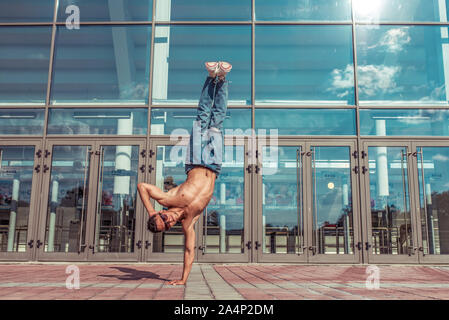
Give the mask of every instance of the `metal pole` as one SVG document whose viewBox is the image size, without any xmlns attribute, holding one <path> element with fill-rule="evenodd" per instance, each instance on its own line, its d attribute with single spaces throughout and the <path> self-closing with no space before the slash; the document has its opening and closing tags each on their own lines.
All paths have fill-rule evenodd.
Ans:
<svg viewBox="0 0 449 320">
<path fill-rule="evenodd" d="M 17 212 L 19 196 L 20 181 L 17 176 L 13 180 L 12 193 L 11 206 L 10 210 L 9 225 L 8 237 L 7 250 L 8 252 L 13 251 L 14 247 L 14 243 L 16 227 Z"/>
<path fill-rule="evenodd" d="M 56 209 L 58 205 L 59 181 L 58 183 L 56 176 L 52 183 L 51 199 L 50 206 L 50 213 L 48 231 L 48 247 L 47 251 L 49 252 L 53 252 L 54 250 L 55 227 L 56 219 Z"/>
</svg>

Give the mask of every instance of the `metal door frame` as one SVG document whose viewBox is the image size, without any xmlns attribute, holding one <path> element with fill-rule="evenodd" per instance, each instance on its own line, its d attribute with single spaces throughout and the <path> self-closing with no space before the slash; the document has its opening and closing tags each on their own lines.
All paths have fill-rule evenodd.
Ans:
<svg viewBox="0 0 449 320">
<path fill-rule="evenodd" d="M 132 253 L 96 253 L 92 254 L 92 250 L 94 242 L 95 222 L 95 214 L 89 214 L 97 211 L 98 173 L 100 158 L 94 153 L 103 145 L 138 145 L 141 149 L 145 150 L 146 142 L 146 138 L 133 138 L 116 136 L 112 138 L 96 137 L 68 137 L 63 139 L 59 137 L 51 139 L 47 139 L 44 150 L 50 152 L 46 158 L 44 155 L 43 166 L 48 166 L 48 171 L 43 173 L 42 183 L 41 184 L 42 188 L 40 208 L 40 216 L 36 240 L 43 244 L 36 251 L 36 260 L 41 261 L 129 261 L 138 262 L 141 255 L 141 250 L 135 246 L 135 251 Z M 91 146 L 91 150 L 89 175 L 87 183 L 88 187 L 88 200 L 86 204 L 86 210 L 85 235 L 85 247 L 83 251 L 79 253 L 75 252 L 44 252 L 45 243 L 47 216 L 47 207 L 49 199 L 51 170 L 52 168 L 53 146 Z M 142 205 L 137 200 L 136 209 L 136 239 L 141 238 L 141 229 L 138 225 L 142 215 Z M 139 155 L 139 166 L 146 161 Z M 143 178 L 143 174 L 139 171 L 138 176 L 139 183 Z"/>
<path fill-rule="evenodd" d="M 357 141 L 344 139 L 340 140 L 326 141 L 314 140 L 306 140 L 306 148 L 305 152 L 311 152 L 312 156 L 306 157 L 304 162 L 307 169 L 305 171 L 307 184 L 306 187 L 309 191 L 307 195 L 307 209 L 306 213 L 308 217 L 306 221 L 310 221 L 307 226 L 308 232 L 308 263 L 359 263 L 362 261 L 361 246 L 361 234 L 360 225 L 361 207 L 359 203 L 359 189 L 358 175 L 359 177 L 358 162 Z M 353 234 L 353 254 L 322 254 L 316 253 L 313 249 L 313 224 L 314 214 L 313 210 L 314 206 L 313 201 L 313 181 L 312 166 L 313 156 L 312 147 L 349 147 L 348 159 L 350 163 L 351 193 L 352 200 Z"/>
<path fill-rule="evenodd" d="M 34 259 L 36 247 L 35 245 L 36 241 L 36 235 L 38 228 L 37 228 L 39 217 L 40 199 L 41 189 L 42 171 L 39 171 L 42 166 L 42 158 L 39 153 L 42 149 L 42 139 L 36 138 L 14 138 L 14 139 L 6 137 L 1 139 L 0 146 L 27 146 L 34 147 L 34 153 L 33 162 L 33 172 L 28 219 L 27 238 L 27 248 L 25 252 L 0 252 L 0 261 L 29 261 Z"/>
<path fill-rule="evenodd" d="M 291 137 L 278 139 L 278 147 L 297 147 L 301 146 L 303 155 L 302 162 L 302 192 L 304 245 L 302 254 L 280 254 L 262 253 L 262 250 L 255 251 L 255 261 L 260 262 L 318 263 L 361 263 L 362 255 L 357 245 L 361 240 L 362 235 L 360 218 L 361 214 L 361 207 L 359 201 L 359 189 L 358 175 L 355 171 L 358 165 L 357 158 L 353 156 L 357 148 L 357 140 L 345 138 L 335 139 L 320 137 Z M 351 175 L 354 236 L 354 254 L 340 255 L 313 254 L 312 241 L 313 224 L 312 201 L 313 196 L 312 187 L 311 157 L 306 156 L 313 146 L 345 147 L 349 147 L 348 161 L 350 161 Z M 253 222 L 256 227 L 256 231 L 253 236 L 260 243 L 262 243 L 262 180 L 262 175 L 258 173 L 255 177 L 255 182 L 256 188 L 252 191 L 256 193 L 254 204 L 254 217 Z M 259 164 L 262 167 L 262 150 L 258 150 Z M 266 145 L 258 141 L 258 148 Z"/>
<path fill-rule="evenodd" d="M 35 242 L 39 242 L 41 244 L 36 249 L 36 260 L 41 261 L 87 261 L 87 246 L 81 253 L 73 252 L 44 252 L 45 245 L 47 221 L 47 210 L 48 210 L 51 179 L 53 151 L 53 146 L 91 146 L 93 152 L 95 148 L 95 140 L 89 139 L 62 139 L 48 139 L 45 144 L 43 162 L 43 167 L 48 170 L 43 172 L 42 183 L 41 203 L 40 208 L 40 216 L 38 228 L 37 239 Z M 89 173 L 87 184 L 88 186 L 88 200 L 86 204 L 86 209 L 88 213 L 93 210 L 92 203 L 93 198 L 90 191 L 94 189 L 94 173 L 95 161 L 91 153 Z M 85 243 L 88 247 L 88 239 L 90 230 L 86 220 L 86 229 L 84 232 L 86 236 Z"/>
<path fill-rule="evenodd" d="M 420 248 L 423 248 L 423 239 L 421 223 L 420 196 L 420 192 L 419 175 L 422 173 L 419 171 L 418 161 L 418 157 L 414 157 L 414 167 L 413 169 L 415 174 L 413 178 L 414 193 L 416 199 L 415 203 L 416 217 L 416 225 L 419 232 L 418 233 L 419 240 L 418 244 L 419 248 L 418 252 L 419 262 L 425 264 L 449 264 L 449 254 L 437 255 L 439 254 L 424 254 L 424 251 Z M 417 152 L 417 148 L 420 147 L 424 148 L 429 147 L 445 147 L 449 149 L 449 141 L 433 140 L 413 140 L 411 144 L 412 146 L 412 153 Z"/>
<path fill-rule="evenodd" d="M 414 186 L 415 168 L 414 160 L 409 156 L 413 151 L 410 139 L 406 140 L 396 139 L 362 139 L 360 153 L 364 152 L 361 162 L 363 165 L 362 172 L 364 168 L 369 169 L 365 174 L 361 174 L 361 192 L 362 210 L 364 213 L 362 217 L 363 243 L 363 250 L 364 260 L 368 263 L 401 263 L 414 264 L 418 263 L 418 255 L 417 251 L 419 243 L 418 239 L 417 216 L 415 198 L 416 200 Z M 413 234 L 412 239 L 415 247 L 414 253 L 410 255 L 404 254 L 400 255 L 390 254 L 373 254 L 370 246 L 372 241 L 370 193 L 369 166 L 368 147 L 406 147 L 408 151 L 407 160 L 407 172 L 409 200 L 409 208 Z"/>
<path fill-rule="evenodd" d="M 305 199 L 309 191 L 307 190 L 306 183 L 304 156 L 302 159 L 302 200 L 303 210 L 302 214 L 303 218 L 304 245 L 302 253 L 289 254 L 285 253 L 263 253 L 262 249 L 254 249 L 254 258 L 255 262 L 260 262 L 283 263 L 289 262 L 294 263 L 306 263 L 308 260 L 307 248 L 308 231 L 307 225 L 309 224 L 307 220 L 306 207 Z M 257 164 L 261 169 L 259 172 L 254 174 L 254 183 L 253 194 L 255 194 L 253 204 L 253 225 L 255 226 L 253 235 L 253 239 L 256 239 L 257 243 L 255 244 L 263 244 L 263 231 L 263 220 L 262 216 L 263 210 L 263 203 L 262 199 L 263 195 L 263 180 L 262 176 L 263 172 L 263 147 L 270 147 L 269 143 L 262 143 L 259 138 L 257 142 Z M 280 138 L 277 142 L 277 147 L 297 147 L 301 146 L 301 152 L 305 152 L 306 140 L 301 138 L 293 139 L 284 139 Z"/>
<path fill-rule="evenodd" d="M 117 261 L 136 262 L 140 260 L 141 254 L 141 242 L 142 237 L 143 213 L 143 206 L 142 202 L 138 200 L 139 195 L 136 189 L 135 213 L 136 219 L 134 248 L 134 252 L 129 253 L 121 252 L 95 252 L 95 239 L 96 217 L 98 200 L 99 180 L 100 158 L 101 154 L 97 156 L 95 155 L 94 165 L 95 181 L 94 179 L 95 188 L 91 192 L 94 204 L 92 212 L 87 221 L 88 225 L 87 230 L 89 230 L 87 237 L 89 243 L 87 261 Z M 101 146 L 138 146 L 139 148 L 138 168 L 145 167 L 146 157 L 146 138 L 134 139 L 117 137 L 117 139 L 96 139 L 94 151 L 100 151 Z M 137 182 L 140 182 L 144 180 L 146 170 L 138 170 Z"/>
</svg>

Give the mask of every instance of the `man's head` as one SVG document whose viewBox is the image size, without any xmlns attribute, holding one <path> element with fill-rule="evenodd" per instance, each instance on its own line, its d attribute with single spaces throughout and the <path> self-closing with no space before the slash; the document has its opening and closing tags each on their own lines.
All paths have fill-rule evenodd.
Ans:
<svg viewBox="0 0 449 320">
<path fill-rule="evenodd" d="M 149 218 L 147 226 L 150 231 L 154 233 L 165 231 L 169 230 L 172 226 L 176 224 L 181 217 L 182 213 L 175 210 L 164 210 L 155 214 L 154 214 Z"/>
</svg>

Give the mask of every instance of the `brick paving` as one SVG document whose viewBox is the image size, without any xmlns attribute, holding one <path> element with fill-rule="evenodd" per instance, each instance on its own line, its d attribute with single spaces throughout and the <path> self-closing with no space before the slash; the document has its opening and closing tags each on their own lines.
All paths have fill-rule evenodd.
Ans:
<svg viewBox="0 0 449 320">
<path fill-rule="evenodd" d="M 232 264 L 194 264 L 186 286 L 169 286 L 167 281 L 181 277 L 183 264 L 75 264 L 80 270 L 80 289 L 69 289 L 65 286 L 68 275 L 65 270 L 69 264 L 4 263 L 0 265 L 0 300 L 185 300 L 379 300 L 449 300 L 449 266 L 379 266 L 380 288 L 376 290 L 368 289 L 365 284 L 367 276 L 365 265 L 283 265 L 249 264 L 240 265 Z"/>
</svg>

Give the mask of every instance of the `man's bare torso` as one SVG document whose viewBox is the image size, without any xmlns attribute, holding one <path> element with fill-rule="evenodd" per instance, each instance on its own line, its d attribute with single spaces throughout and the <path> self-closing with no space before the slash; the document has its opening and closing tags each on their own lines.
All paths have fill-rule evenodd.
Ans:
<svg viewBox="0 0 449 320">
<path fill-rule="evenodd" d="M 182 208 L 185 214 L 185 218 L 193 218 L 202 212 L 209 202 L 213 194 L 216 177 L 215 172 L 203 167 L 197 167 L 189 171 L 186 181 L 180 185 L 172 189 L 167 192 L 167 198 L 159 201 L 160 204 L 168 207 L 169 208 Z"/>
</svg>

